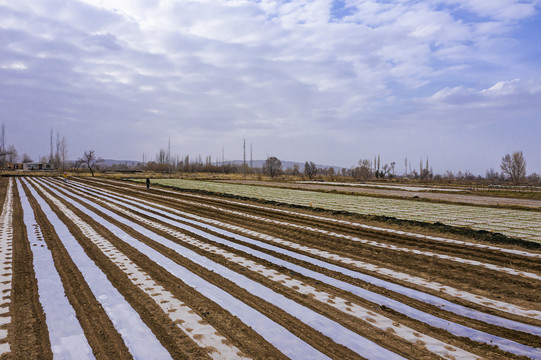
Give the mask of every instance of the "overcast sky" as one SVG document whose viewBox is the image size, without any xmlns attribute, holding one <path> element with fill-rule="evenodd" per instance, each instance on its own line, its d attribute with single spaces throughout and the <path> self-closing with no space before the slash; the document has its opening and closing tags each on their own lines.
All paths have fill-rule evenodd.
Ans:
<svg viewBox="0 0 541 360">
<path fill-rule="evenodd" d="M 221 158 L 223 149 L 227 160 L 242 159 L 243 138 L 247 144 L 247 157 L 252 144 L 254 159 L 264 159 L 267 155 L 286 160 L 351 167 L 361 159 L 380 155 L 382 163 L 397 162 L 397 172 L 402 174 L 406 156 L 415 169 L 428 158 L 435 172 L 466 170 L 483 175 L 489 167 L 499 171 L 500 160 L 507 153 L 522 149 L 528 164 L 527 171 L 541 173 L 541 0 L 430 0 L 262 1 L 84 0 L 0 0 L 0 123 L 5 123 L 7 144 L 14 144 L 20 154 L 26 152 L 35 159 L 49 153 L 49 129 L 67 137 L 69 158 L 78 158 L 85 149 L 94 149 L 103 158 L 138 160 L 151 159 L 171 141 L 172 154 Z"/>
</svg>

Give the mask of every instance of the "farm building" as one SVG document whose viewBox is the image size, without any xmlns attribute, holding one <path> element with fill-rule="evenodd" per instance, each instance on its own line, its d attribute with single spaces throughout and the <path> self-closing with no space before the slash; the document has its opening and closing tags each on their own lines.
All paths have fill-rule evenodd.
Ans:
<svg viewBox="0 0 541 360">
<path fill-rule="evenodd" d="M 23 170 L 24 164 L 22 163 L 7 163 L 5 166 L 5 170 L 11 171 L 14 170 Z"/>
<path fill-rule="evenodd" d="M 55 170 L 54 165 L 49 163 L 25 163 L 23 169 L 23 170 L 28 171 L 51 171 Z"/>
</svg>

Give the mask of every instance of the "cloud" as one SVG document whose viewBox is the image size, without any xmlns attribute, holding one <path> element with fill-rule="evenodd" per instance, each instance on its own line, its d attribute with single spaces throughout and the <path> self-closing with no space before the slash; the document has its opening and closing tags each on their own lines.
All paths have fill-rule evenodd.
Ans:
<svg viewBox="0 0 541 360">
<path fill-rule="evenodd" d="M 354 140 L 345 148 L 339 139 L 369 136 L 376 144 L 385 140 L 384 133 L 394 126 L 405 131 L 418 120 L 437 129 L 434 113 L 452 119 L 452 110 L 475 119 L 475 108 L 500 109 L 499 118 L 514 116 L 512 111 L 502 111 L 502 104 L 535 108 L 529 101 L 538 101 L 540 78 L 530 75 L 539 65 L 525 63 L 522 40 L 512 37 L 523 20 L 538 16 L 539 1 L 458 1 L 452 0 L 406 1 L 347 0 L 341 1 L 252 1 L 244 0 L 228 1 L 72 0 L 12 1 L 0 0 L 0 116 L 7 118 L 17 117 L 19 122 L 46 132 L 52 127 L 72 135 L 75 153 L 97 141 L 111 157 L 129 157 L 133 153 L 156 151 L 165 137 L 173 135 L 172 143 L 185 151 L 204 152 L 204 144 L 216 154 L 224 143 L 237 141 L 241 137 L 252 137 L 267 148 L 275 139 L 294 138 L 298 144 L 314 144 L 312 138 L 323 139 L 328 135 L 338 151 L 325 151 L 316 145 L 305 153 L 341 157 L 340 152 L 353 154 Z M 120 133 L 130 133 L 131 142 L 112 147 Z M 96 128 L 96 136 L 89 138 L 78 137 L 82 129 Z M 207 144 L 201 139 L 215 139 Z M 285 140 L 278 147 L 286 149 Z"/>
<path fill-rule="evenodd" d="M 525 92 L 531 92 L 531 89 L 523 88 L 520 83 L 520 79 L 514 79 L 509 81 L 500 81 L 495 84 L 487 89 L 481 90 L 481 93 L 486 95 L 493 96 L 503 96 L 514 95 L 522 91 Z"/>
<path fill-rule="evenodd" d="M 461 106 L 467 105 L 472 106 L 492 106 L 496 107 L 509 106 L 516 102 L 523 103 L 525 99 L 530 99 L 538 97 L 541 101 L 541 87 L 537 84 L 530 82 L 524 82 L 518 79 L 499 81 L 488 88 L 477 90 L 460 86 L 451 88 L 447 87 L 442 89 L 425 99 L 419 99 L 417 100 L 435 104 L 447 104 Z M 541 108 L 541 103 L 531 103 L 536 107 Z"/>
<path fill-rule="evenodd" d="M 1 65 L 0 66 L 1 69 L 14 70 L 25 70 L 29 68 L 24 63 L 20 62 L 11 62 L 13 63 L 8 63 Z"/>
<path fill-rule="evenodd" d="M 493 0 L 489 1 L 479 0 L 447 0 L 445 3 L 457 6 L 459 8 L 470 12 L 482 18 L 489 18 L 510 21 L 520 20 L 532 16 L 536 11 L 536 7 L 540 5 L 538 1 L 506 0 Z"/>
</svg>

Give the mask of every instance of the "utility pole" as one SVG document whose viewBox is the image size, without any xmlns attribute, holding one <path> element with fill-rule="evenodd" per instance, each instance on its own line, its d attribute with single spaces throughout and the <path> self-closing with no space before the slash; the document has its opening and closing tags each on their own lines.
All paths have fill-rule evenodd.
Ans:
<svg viewBox="0 0 541 360">
<path fill-rule="evenodd" d="M 170 175 L 171 173 L 171 149 L 170 142 L 170 138 L 169 136 L 168 143 L 168 148 L 167 157 L 168 169 Z"/>
<path fill-rule="evenodd" d="M 5 151 L 6 136 L 5 131 L 5 124 L 2 124 L 1 127 L 0 144 L 0 152 L 4 153 Z"/>
<path fill-rule="evenodd" d="M 244 138 L 243 140 L 243 165 L 247 164 L 246 163 L 246 142 Z"/>
<path fill-rule="evenodd" d="M 408 176 L 408 161 L 406 156 L 404 161 L 405 167 L 405 176 Z"/>
<path fill-rule="evenodd" d="M 244 178 L 246 175 L 246 142 L 244 138 L 243 141 L 243 160 L 242 171 Z"/>
<path fill-rule="evenodd" d="M 50 131 L 50 153 L 49 162 L 51 163 L 53 160 L 53 128 L 51 128 Z"/>
</svg>

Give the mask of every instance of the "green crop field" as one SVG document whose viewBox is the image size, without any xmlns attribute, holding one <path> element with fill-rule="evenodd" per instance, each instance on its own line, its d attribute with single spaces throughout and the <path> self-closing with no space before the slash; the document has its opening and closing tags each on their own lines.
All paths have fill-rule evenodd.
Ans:
<svg viewBox="0 0 541 360">
<path fill-rule="evenodd" d="M 332 210 L 341 210 L 366 215 L 379 215 L 393 217 L 400 219 L 428 222 L 438 222 L 453 226 L 468 227 L 475 230 L 485 230 L 532 241 L 541 242 L 541 213 L 517 210 L 421 202 L 408 200 L 390 199 L 353 195 L 337 194 L 249 185 L 229 184 L 206 181 L 199 181 L 179 179 L 153 179 L 152 183 L 187 189 L 201 190 L 280 202 L 297 205 L 310 206 Z"/>
</svg>

